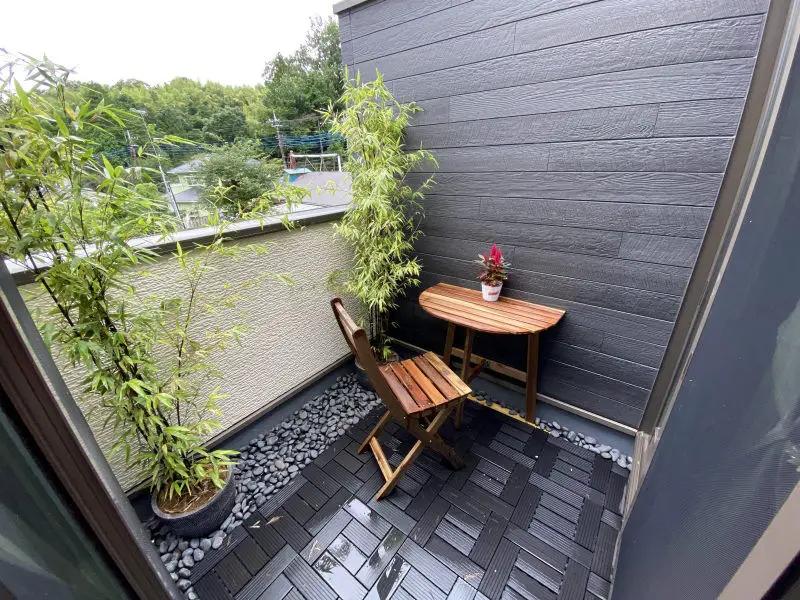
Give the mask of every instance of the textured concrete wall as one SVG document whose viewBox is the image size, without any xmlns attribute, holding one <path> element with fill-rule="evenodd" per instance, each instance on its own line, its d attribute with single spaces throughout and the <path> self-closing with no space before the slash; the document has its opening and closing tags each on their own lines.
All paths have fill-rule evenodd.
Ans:
<svg viewBox="0 0 800 600">
<path fill-rule="evenodd" d="M 225 324 L 243 310 L 246 314 L 244 321 L 250 328 L 239 347 L 233 346 L 220 357 L 218 364 L 225 378 L 213 383 L 231 396 L 221 402 L 223 428 L 232 426 L 274 402 L 280 396 L 348 354 L 349 350 L 334 320 L 329 303 L 333 294 L 326 283 L 333 270 L 347 265 L 351 253 L 342 241 L 333 237 L 333 224 L 325 223 L 287 232 L 273 233 L 230 243 L 270 246 L 267 256 L 246 256 L 238 259 L 221 258 L 216 265 L 217 269 L 204 283 L 210 290 L 229 283 L 236 287 L 250 280 L 259 272 L 287 272 L 296 283 L 291 288 L 272 281 L 248 290 L 234 312 L 223 310 L 200 318 L 195 322 L 199 330 Z M 164 257 L 148 269 L 156 276 L 137 283 L 137 289 L 143 296 L 154 291 L 179 296 L 184 288 L 179 276 L 176 261 L 170 257 Z M 91 403 L 83 402 L 82 407 L 102 448 L 107 451 L 111 446 L 114 438 L 112 428 L 102 429 L 103 412 L 98 410 L 90 413 Z M 117 456 L 110 462 L 123 487 L 128 489 L 139 482 L 136 474 L 126 469 L 121 456 Z M 80 396 L 80 372 L 67 366 L 56 356 L 66 380 L 77 400 Z"/>
<path fill-rule="evenodd" d="M 397 99 L 417 102 L 424 108 L 408 131 L 407 145 L 431 148 L 438 161 L 437 184 L 426 200 L 425 236 L 417 246 L 423 262 L 422 286 L 444 281 L 477 288 L 475 256 L 497 241 L 513 266 L 503 294 L 567 309 L 562 323 L 541 340 L 540 392 L 633 427 L 639 424 L 718 193 L 750 82 L 769 0 L 553 0 L 533 2 L 514 0 L 388 0 L 367 2 L 339 12 L 343 63 L 370 79 L 378 68 Z M 419 310 L 414 293 L 397 314 L 398 337 L 426 347 L 440 349 L 444 339 L 443 325 Z M 523 339 L 478 335 L 475 352 L 524 368 L 526 351 Z"/>
</svg>

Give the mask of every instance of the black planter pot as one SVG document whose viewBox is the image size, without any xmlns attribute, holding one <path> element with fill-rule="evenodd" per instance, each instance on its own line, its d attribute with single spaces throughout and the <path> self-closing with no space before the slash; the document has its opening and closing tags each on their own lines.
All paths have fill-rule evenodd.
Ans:
<svg viewBox="0 0 800 600">
<path fill-rule="evenodd" d="M 151 497 L 151 507 L 155 515 L 164 523 L 168 525 L 173 533 L 184 538 L 194 538 L 203 537 L 217 529 L 230 514 L 235 503 L 236 494 L 234 469 L 232 466 L 228 472 L 228 477 L 224 487 L 215 494 L 210 501 L 194 510 L 189 512 L 178 514 L 167 514 L 160 510 L 157 504 L 155 492 Z"/>
</svg>

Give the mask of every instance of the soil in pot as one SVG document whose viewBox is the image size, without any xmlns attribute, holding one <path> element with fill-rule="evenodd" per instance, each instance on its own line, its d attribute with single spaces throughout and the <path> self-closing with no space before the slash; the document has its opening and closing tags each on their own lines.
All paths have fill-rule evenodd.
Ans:
<svg viewBox="0 0 800 600">
<path fill-rule="evenodd" d="M 195 510 L 207 504 L 216 495 L 221 492 L 223 488 L 218 488 L 210 479 L 202 482 L 192 494 L 173 495 L 171 499 L 168 496 L 168 488 L 164 489 L 157 499 L 159 509 L 166 514 L 173 516 L 178 516 Z M 227 481 L 228 473 L 228 468 L 220 472 L 224 481 Z"/>
</svg>

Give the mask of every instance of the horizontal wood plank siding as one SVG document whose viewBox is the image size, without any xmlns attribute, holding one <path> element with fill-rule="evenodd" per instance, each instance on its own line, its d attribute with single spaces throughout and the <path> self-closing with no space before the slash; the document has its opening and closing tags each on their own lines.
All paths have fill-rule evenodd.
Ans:
<svg viewBox="0 0 800 600">
<path fill-rule="evenodd" d="M 423 266 L 421 289 L 442 281 L 477 288 L 475 256 L 496 241 L 512 264 L 504 295 L 566 309 L 561 325 L 543 334 L 540 356 L 540 392 L 634 427 L 639 423 L 718 194 L 750 83 L 769 0 L 409 0 L 374 0 L 339 14 L 345 60 L 371 79 L 378 68 L 399 101 L 416 101 L 423 109 L 407 132 L 406 144 L 432 149 L 439 165 L 424 164 L 408 180 L 415 184 L 433 172 L 438 183 L 424 201 L 423 235 L 416 247 Z M 440 350 L 446 327 L 417 306 L 418 290 L 412 290 L 397 312 L 398 337 Z M 478 335 L 475 351 L 524 369 L 525 340 Z"/>
</svg>

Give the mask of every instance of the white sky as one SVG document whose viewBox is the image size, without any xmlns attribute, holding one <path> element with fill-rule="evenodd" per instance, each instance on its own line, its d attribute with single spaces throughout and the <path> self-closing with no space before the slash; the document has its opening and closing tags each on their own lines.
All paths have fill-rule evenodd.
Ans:
<svg viewBox="0 0 800 600">
<path fill-rule="evenodd" d="M 76 78 L 109 84 L 121 79 L 138 79 L 151 84 L 163 83 L 177 76 L 234 85 L 259 84 L 265 63 L 278 52 L 289 53 L 295 50 L 304 39 L 311 16 L 331 16 L 334 0 L 194 0 L 149 0 L 76 3 L 62 0 L 4 2 L 0 27 L 0 48 L 39 57 L 45 54 L 55 62 L 76 69 Z"/>
</svg>

